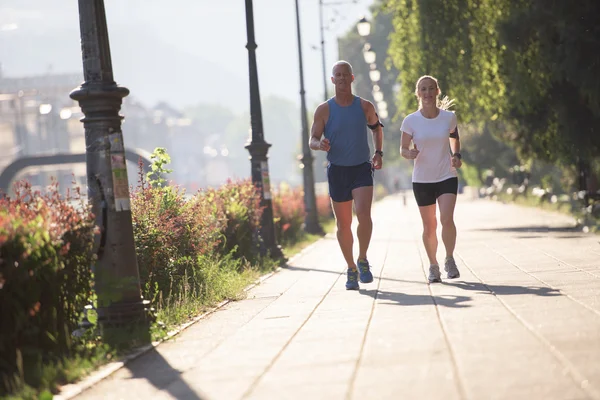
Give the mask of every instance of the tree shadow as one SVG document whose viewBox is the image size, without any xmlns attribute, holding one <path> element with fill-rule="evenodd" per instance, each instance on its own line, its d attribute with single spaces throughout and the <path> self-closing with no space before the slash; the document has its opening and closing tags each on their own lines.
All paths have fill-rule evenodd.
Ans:
<svg viewBox="0 0 600 400">
<path fill-rule="evenodd" d="M 477 229 L 477 231 L 496 232 L 515 232 L 538 233 L 563 232 L 581 233 L 580 229 L 574 226 L 551 227 L 547 226 L 539 225 L 533 225 L 531 226 L 509 227 L 497 228 L 481 229 Z"/>
<path fill-rule="evenodd" d="M 449 286 L 453 286 L 463 290 L 476 291 L 480 293 L 493 293 L 497 295 L 533 295 L 546 297 L 561 296 L 562 294 L 559 290 L 547 287 L 528 286 L 506 285 L 492 285 L 479 282 L 467 282 L 463 281 L 457 282 L 451 282 L 445 281 L 441 284 Z"/>
<path fill-rule="evenodd" d="M 126 364 L 126 368 L 129 369 L 133 376 L 128 379 L 145 379 L 157 389 L 167 392 L 174 398 L 189 400 L 207 400 L 199 395 L 181 378 L 182 372 L 172 367 L 168 362 L 156 349 L 152 349 L 147 353 Z"/>
<path fill-rule="evenodd" d="M 369 296 L 385 304 L 404 306 L 410 306 L 435 305 L 452 308 L 464 308 L 471 307 L 471 305 L 465 303 L 472 300 L 472 298 L 468 296 L 442 295 L 414 295 L 398 292 L 385 291 L 374 289 L 359 289 L 360 294 Z"/>
</svg>

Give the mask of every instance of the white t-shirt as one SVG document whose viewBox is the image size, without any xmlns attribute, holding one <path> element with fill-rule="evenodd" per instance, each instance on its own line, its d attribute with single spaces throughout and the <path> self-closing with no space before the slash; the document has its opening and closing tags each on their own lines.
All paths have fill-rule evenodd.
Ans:
<svg viewBox="0 0 600 400">
<path fill-rule="evenodd" d="M 401 131 L 405 132 L 410 135 L 419 152 L 418 156 L 414 161 L 414 165 L 412 181 L 416 183 L 431 183 L 440 182 L 453 177 L 457 176 L 456 169 L 451 166 L 451 157 L 449 145 L 449 134 L 454 131 L 457 125 L 457 119 L 455 114 L 449 111 L 440 109 L 438 116 L 431 119 L 425 118 L 419 110 L 405 117 L 401 126 Z"/>
</svg>

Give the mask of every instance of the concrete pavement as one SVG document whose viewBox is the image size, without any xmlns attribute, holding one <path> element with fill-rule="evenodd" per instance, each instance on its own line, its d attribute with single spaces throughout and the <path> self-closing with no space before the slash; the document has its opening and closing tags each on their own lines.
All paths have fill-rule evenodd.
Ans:
<svg viewBox="0 0 600 400">
<path fill-rule="evenodd" d="M 421 225 L 416 205 L 410 194 L 405 207 L 400 196 L 389 196 L 373 206 L 374 234 L 369 254 L 376 280 L 357 291 L 345 291 L 345 265 L 334 236 L 328 235 L 293 260 L 290 265 L 250 291 L 246 300 L 232 303 L 127 366 L 77 397 L 77 399 L 207 399 L 212 400 L 261 399 L 600 399 L 600 237 L 574 231 L 571 217 L 485 200 L 470 200 L 460 196 L 455 218 L 459 233 L 456 256 L 461 278 L 429 286 L 426 282 L 427 260 L 421 240 Z M 440 241 L 439 260 L 443 262 L 444 251 Z"/>
</svg>

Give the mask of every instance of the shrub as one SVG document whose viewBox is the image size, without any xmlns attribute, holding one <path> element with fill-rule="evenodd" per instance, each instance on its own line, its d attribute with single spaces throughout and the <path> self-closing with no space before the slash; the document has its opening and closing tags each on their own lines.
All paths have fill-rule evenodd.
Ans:
<svg viewBox="0 0 600 400">
<path fill-rule="evenodd" d="M 47 194 L 32 191 L 30 185 L 21 182 L 16 188 L 14 198 L 6 197 L 0 200 L 0 394 L 12 392 L 27 383 L 37 387 L 43 379 L 42 365 L 58 361 L 71 351 L 71 332 L 76 328 L 85 305 L 89 304 L 91 296 L 91 265 L 96 257 L 93 253 L 94 225 L 93 217 L 86 206 L 78 208 L 71 202 L 79 197 L 78 191 L 74 197 L 61 198 L 56 185 L 52 186 Z"/>
<path fill-rule="evenodd" d="M 303 232 L 303 225 L 305 217 L 304 194 L 302 188 L 292 188 L 282 185 L 273 198 L 273 208 L 275 231 L 277 240 L 280 245 L 286 245 L 297 241 Z"/>
<path fill-rule="evenodd" d="M 188 197 L 182 189 L 172 186 L 165 186 L 164 174 L 171 171 L 163 167 L 171 160 L 165 150 L 158 147 L 153 154 L 152 172 L 145 177 L 140 167 L 138 188 L 131 192 L 132 218 L 141 282 L 145 297 L 158 301 L 158 305 L 167 307 L 181 301 L 182 296 L 188 295 L 199 300 L 213 283 L 207 259 L 215 260 L 217 266 L 233 263 L 220 263 L 220 259 L 230 258 L 241 260 L 233 264 L 241 271 L 258 259 L 257 244 L 257 232 L 262 214 L 257 191 L 250 181 L 229 182 L 219 188 L 199 192 Z"/>
<path fill-rule="evenodd" d="M 317 205 L 317 211 L 320 219 L 331 219 L 333 216 L 333 212 L 329 195 L 325 194 L 326 195 L 319 195 L 316 197 Z"/>
<path fill-rule="evenodd" d="M 210 189 L 205 192 L 200 192 L 196 195 L 201 197 L 198 201 L 204 201 L 212 205 L 217 215 L 224 214 L 226 223 L 223 233 L 223 240 L 220 244 L 219 251 L 222 256 L 231 254 L 235 257 L 244 259 L 252 263 L 256 262 L 260 257 L 259 248 L 262 239 L 258 236 L 263 209 L 260 204 L 260 193 L 250 180 L 241 180 L 235 181 L 231 180 L 217 189 Z"/>
<path fill-rule="evenodd" d="M 214 253 L 219 245 L 225 224 L 224 214 L 214 209 L 207 203 L 194 198 L 188 201 L 183 190 L 170 186 L 154 185 L 140 174 L 140 185 L 131 194 L 132 220 L 141 282 L 145 298 L 155 298 L 158 294 L 163 298 L 175 295 L 194 279 L 198 256 Z"/>
</svg>

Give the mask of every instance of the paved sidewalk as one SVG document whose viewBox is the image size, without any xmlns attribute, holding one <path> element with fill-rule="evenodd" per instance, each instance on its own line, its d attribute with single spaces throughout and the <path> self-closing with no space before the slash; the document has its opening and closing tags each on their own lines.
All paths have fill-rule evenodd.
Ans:
<svg viewBox="0 0 600 400">
<path fill-rule="evenodd" d="M 484 200 L 459 199 L 455 218 L 459 232 L 456 259 L 462 275 L 459 279 L 431 285 L 426 284 L 427 261 L 421 241 L 421 230 L 417 207 L 410 195 L 405 207 L 400 196 L 391 196 L 374 205 L 375 230 L 369 254 L 376 280 L 357 291 L 345 291 L 345 266 L 334 235 L 325 237 L 293 260 L 292 264 L 249 292 L 249 298 L 229 305 L 184 331 L 181 335 L 136 360 L 76 399 L 188 399 L 192 400 L 267 399 L 420 399 L 600 399 L 600 237 L 572 231 L 573 220 L 561 215 Z M 440 262 L 444 256 L 440 242 Z"/>
</svg>

